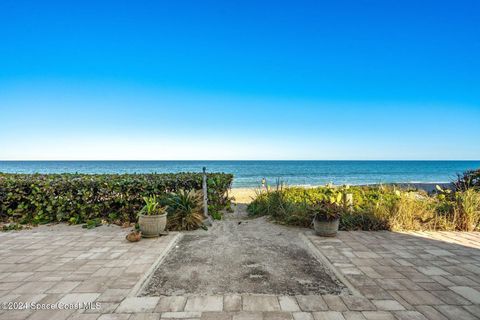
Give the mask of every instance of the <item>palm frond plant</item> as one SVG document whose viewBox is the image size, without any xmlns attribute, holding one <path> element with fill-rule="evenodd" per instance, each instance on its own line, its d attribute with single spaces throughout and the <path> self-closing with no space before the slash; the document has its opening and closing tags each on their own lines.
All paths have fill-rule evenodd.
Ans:
<svg viewBox="0 0 480 320">
<path fill-rule="evenodd" d="M 193 230 L 202 226 L 205 218 L 203 214 L 203 208 L 202 193 L 194 190 L 180 190 L 177 192 L 171 193 L 167 200 L 169 211 L 168 228 L 171 230 Z"/>
</svg>

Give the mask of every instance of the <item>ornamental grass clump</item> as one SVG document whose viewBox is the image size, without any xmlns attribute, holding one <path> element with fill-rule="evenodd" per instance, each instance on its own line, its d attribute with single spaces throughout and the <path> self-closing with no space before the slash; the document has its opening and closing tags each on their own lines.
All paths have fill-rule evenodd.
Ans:
<svg viewBox="0 0 480 320">
<path fill-rule="evenodd" d="M 455 212 L 455 218 L 457 221 L 457 230 L 474 231 L 480 229 L 480 192 L 478 192 L 473 189 L 468 189 L 465 191 L 456 193 L 456 201 L 454 210 Z"/>
<path fill-rule="evenodd" d="M 436 230 L 436 203 L 435 199 L 422 194 L 421 193 L 408 191 L 404 192 L 397 190 L 398 197 L 394 203 L 390 208 L 390 212 L 387 212 L 387 216 L 389 223 L 390 230 L 400 231 L 401 230 Z"/>
</svg>

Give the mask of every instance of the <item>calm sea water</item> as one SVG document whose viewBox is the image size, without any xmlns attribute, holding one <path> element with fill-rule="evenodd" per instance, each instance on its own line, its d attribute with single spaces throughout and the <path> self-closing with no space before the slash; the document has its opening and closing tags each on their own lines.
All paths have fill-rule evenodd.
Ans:
<svg viewBox="0 0 480 320">
<path fill-rule="evenodd" d="M 201 172 L 203 165 L 211 172 L 224 172 L 234 174 L 234 187 L 254 187 L 259 185 L 264 176 L 270 184 L 274 184 L 277 179 L 291 185 L 321 185 L 331 182 L 335 184 L 359 184 L 401 182 L 411 183 L 418 182 L 451 182 L 457 174 L 468 169 L 480 168 L 480 161 L 0 161 L 0 172 L 19 173 L 118 173 L 160 173 L 190 171 Z"/>
</svg>

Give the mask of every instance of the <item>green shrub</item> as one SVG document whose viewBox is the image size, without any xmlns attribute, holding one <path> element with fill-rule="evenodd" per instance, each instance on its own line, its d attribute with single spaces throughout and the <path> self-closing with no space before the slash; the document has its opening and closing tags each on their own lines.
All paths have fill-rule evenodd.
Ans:
<svg viewBox="0 0 480 320">
<path fill-rule="evenodd" d="M 97 218 L 110 221 L 131 222 L 136 221 L 136 215 L 142 208 L 144 204 L 143 197 L 171 193 L 182 189 L 189 190 L 202 190 L 202 173 L 154 174 L 98 174 L 94 175 L 82 174 L 8 174 L 0 173 L 0 221 L 11 221 L 38 224 L 59 221 L 63 221 L 78 224 Z M 209 173 L 207 179 L 209 208 L 213 211 L 218 211 L 229 205 L 227 192 L 231 185 L 234 175 L 221 173 Z"/>
<path fill-rule="evenodd" d="M 455 186 L 457 190 L 462 191 L 472 188 L 479 190 L 480 188 L 480 169 L 476 169 L 478 170 L 469 170 L 457 176 L 457 180 L 454 183 Z"/>
<path fill-rule="evenodd" d="M 380 186 L 372 187 L 367 186 L 339 187 L 322 186 L 316 188 L 284 187 L 257 193 L 256 197 L 247 208 L 250 215 L 268 215 L 278 223 L 308 227 L 312 224 L 313 214 L 308 208 L 315 202 L 337 197 L 339 193 L 352 195 L 353 201 L 352 205 L 344 203 L 348 208 L 340 218 L 340 230 L 463 230 L 470 231 L 480 229 L 480 192 L 471 189 L 464 192 L 452 192 L 440 190 L 440 193 L 429 195 L 422 191 L 403 190 L 393 187 Z"/>
</svg>

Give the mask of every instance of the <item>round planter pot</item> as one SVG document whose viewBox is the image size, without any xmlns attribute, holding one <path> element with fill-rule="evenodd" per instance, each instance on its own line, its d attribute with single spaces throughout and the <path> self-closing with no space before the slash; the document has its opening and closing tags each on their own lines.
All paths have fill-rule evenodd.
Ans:
<svg viewBox="0 0 480 320">
<path fill-rule="evenodd" d="M 154 237 L 158 237 L 160 233 L 164 232 L 166 225 L 167 217 L 166 213 L 162 215 L 146 215 L 140 214 L 138 221 L 141 232 L 143 237 L 149 238 Z"/>
<path fill-rule="evenodd" d="M 316 234 L 320 236 L 329 237 L 333 237 L 336 235 L 339 228 L 339 219 L 338 219 L 331 221 L 325 221 L 314 219 L 314 229 Z"/>
</svg>

